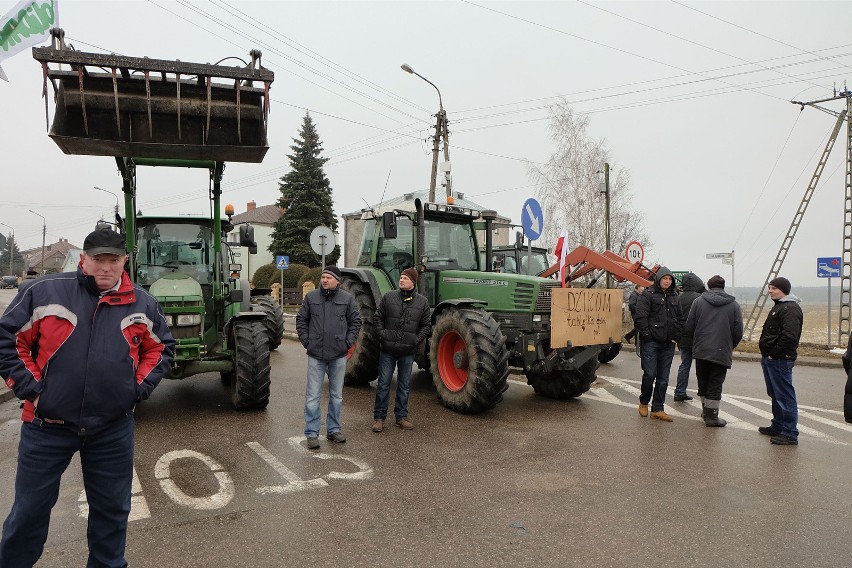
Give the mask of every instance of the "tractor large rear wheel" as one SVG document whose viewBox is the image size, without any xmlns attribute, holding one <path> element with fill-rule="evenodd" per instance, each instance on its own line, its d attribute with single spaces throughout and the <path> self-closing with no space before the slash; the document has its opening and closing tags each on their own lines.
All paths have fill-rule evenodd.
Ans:
<svg viewBox="0 0 852 568">
<path fill-rule="evenodd" d="M 353 278 L 345 276 L 341 283 L 342 288 L 353 295 L 361 317 L 362 323 L 358 337 L 348 358 L 344 378 L 344 384 L 348 386 L 360 386 L 365 385 L 376 379 L 378 375 L 379 341 L 378 335 L 373 322 L 373 316 L 376 310 L 376 304 L 368 285 Z"/>
<path fill-rule="evenodd" d="M 499 326 L 490 313 L 476 309 L 448 309 L 439 316 L 432 332 L 429 354 L 430 368 L 439 399 L 447 407 L 460 413 L 478 413 L 492 408 L 502 400 L 502 396 L 508 387 L 508 353 L 505 347 L 505 339 Z"/>
<path fill-rule="evenodd" d="M 543 374 L 531 372 L 526 373 L 527 380 L 537 394 L 551 399 L 565 399 L 578 397 L 590 389 L 596 378 L 596 371 L 600 364 L 597 357 L 593 357 L 577 370 L 560 371 L 548 374 Z"/>
<path fill-rule="evenodd" d="M 270 394 L 270 376 L 269 343 L 262 320 L 256 319 L 236 321 L 231 329 L 231 339 L 235 354 L 234 364 L 235 368 L 231 385 L 231 396 L 233 406 L 239 410 L 263 409 L 268 405 Z"/>
<path fill-rule="evenodd" d="M 272 351 L 278 348 L 282 341 L 284 329 L 284 320 L 283 311 L 279 303 L 269 296 L 263 295 L 251 297 L 251 303 L 259 307 L 265 312 L 264 325 L 269 341 L 269 350 Z"/>
</svg>

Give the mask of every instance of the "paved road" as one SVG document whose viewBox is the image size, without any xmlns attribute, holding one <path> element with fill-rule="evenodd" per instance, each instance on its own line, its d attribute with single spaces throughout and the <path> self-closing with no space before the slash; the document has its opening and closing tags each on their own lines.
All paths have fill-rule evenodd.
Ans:
<svg viewBox="0 0 852 568">
<path fill-rule="evenodd" d="M 232 410 L 216 375 L 163 383 L 138 410 L 136 483 L 127 557 L 133 567 L 192 566 L 640 566 L 664 563 L 673 566 L 843 566 L 852 555 L 850 473 L 852 469 L 852 426 L 843 422 L 840 406 L 844 378 L 839 370 L 797 366 L 795 374 L 801 405 L 801 445 L 775 448 L 755 428 L 766 423 L 769 409 L 758 364 L 738 361 L 730 374 L 722 410 L 731 424 L 725 429 L 704 428 L 696 405 L 670 403 L 674 424 L 641 419 L 636 412 L 639 360 L 629 352 L 601 368 L 594 389 L 576 401 L 560 402 L 538 398 L 519 376 L 513 378 L 503 403 L 490 413 L 465 417 L 439 406 L 428 375 L 415 374 L 411 407 L 416 429 L 408 433 L 392 427 L 382 434 L 370 433 L 373 387 L 346 389 L 343 420 L 349 442 L 310 454 L 302 445 L 305 356 L 298 343 L 286 341 L 273 355 L 273 399 L 267 411 L 241 414 Z M 51 533 L 41 567 L 84 566 L 85 562 L 85 503 L 77 462 L 67 471 L 51 523 Z M 16 402 L 0 403 L 0 475 L 9 489 L 0 493 L 0 517 L 10 508 L 19 424 Z"/>
</svg>

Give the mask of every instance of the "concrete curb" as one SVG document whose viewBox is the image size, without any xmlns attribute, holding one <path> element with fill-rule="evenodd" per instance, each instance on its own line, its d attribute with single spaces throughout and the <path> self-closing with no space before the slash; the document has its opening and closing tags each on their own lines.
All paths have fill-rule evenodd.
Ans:
<svg viewBox="0 0 852 568">
<path fill-rule="evenodd" d="M 0 388 L 0 403 L 9 401 L 16 398 L 13 390 L 12 390 L 4 386 Z"/>
<path fill-rule="evenodd" d="M 801 356 L 796 359 L 796 365 L 829 368 L 843 368 L 841 357 L 834 358 L 824 357 Z M 735 351 L 733 354 L 733 360 L 744 361 L 759 362 L 761 358 L 761 354 L 740 352 Z M 622 344 L 622 350 L 626 351 L 635 352 L 635 346 L 628 344 Z"/>
</svg>

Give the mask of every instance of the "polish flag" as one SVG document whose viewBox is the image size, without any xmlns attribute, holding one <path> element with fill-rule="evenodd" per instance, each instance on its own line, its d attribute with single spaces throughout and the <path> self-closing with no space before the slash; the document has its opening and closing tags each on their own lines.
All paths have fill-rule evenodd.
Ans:
<svg viewBox="0 0 852 568">
<path fill-rule="evenodd" d="M 563 231 L 558 239 L 555 251 L 555 255 L 559 260 L 559 275 L 562 288 L 566 287 L 565 278 L 565 271 L 566 267 L 565 262 L 568 250 L 567 238 L 568 236 L 567 231 Z"/>
</svg>

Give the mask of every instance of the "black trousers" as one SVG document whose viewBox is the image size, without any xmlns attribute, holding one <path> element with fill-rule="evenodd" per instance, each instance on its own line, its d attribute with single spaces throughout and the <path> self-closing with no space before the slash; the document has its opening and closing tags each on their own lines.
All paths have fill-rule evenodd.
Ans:
<svg viewBox="0 0 852 568">
<path fill-rule="evenodd" d="M 721 401 L 722 389 L 728 368 L 717 363 L 706 360 L 695 359 L 695 363 L 699 397 L 704 397 L 709 400 Z"/>
</svg>

